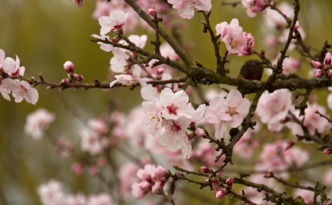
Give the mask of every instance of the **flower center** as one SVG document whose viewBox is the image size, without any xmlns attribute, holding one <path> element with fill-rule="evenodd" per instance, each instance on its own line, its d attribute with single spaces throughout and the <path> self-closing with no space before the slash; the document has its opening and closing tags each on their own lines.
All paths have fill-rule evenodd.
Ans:
<svg viewBox="0 0 332 205">
<path fill-rule="evenodd" d="M 180 131 L 181 129 L 181 127 L 173 121 L 173 123 L 170 127 L 171 131 L 176 132 Z"/>
<path fill-rule="evenodd" d="M 178 107 L 176 105 L 172 104 L 169 106 L 167 106 L 167 108 L 170 114 L 172 114 L 176 115 L 177 113 L 177 111 Z"/>
</svg>

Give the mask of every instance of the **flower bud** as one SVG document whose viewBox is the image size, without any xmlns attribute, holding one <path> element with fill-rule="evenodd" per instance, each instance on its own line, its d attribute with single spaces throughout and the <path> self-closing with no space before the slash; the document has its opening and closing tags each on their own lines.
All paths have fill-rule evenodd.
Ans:
<svg viewBox="0 0 332 205">
<path fill-rule="evenodd" d="M 326 72 L 319 70 L 321 71 L 317 71 L 315 75 L 315 77 L 323 77 L 325 73 Z"/>
<path fill-rule="evenodd" d="M 262 7 L 255 5 L 252 7 L 252 12 L 257 13 L 265 9 L 265 7 Z"/>
<path fill-rule="evenodd" d="M 332 69 L 329 69 L 327 72 L 328 75 L 331 76 L 332 76 Z"/>
<path fill-rule="evenodd" d="M 66 61 L 63 66 L 65 71 L 69 73 L 73 73 L 74 71 L 74 64 L 70 61 Z"/>
<path fill-rule="evenodd" d="M 162 75 L 164 71 L 164 68 L 159 68 L 157 71 L 157 75 Z"/>
<path fill-rule="evenodd" d="M 224 189 L 220 189 L 222 190 L 217 191 L 216 196 L 217 199 L 221 199 L 225 194 L 226 193 Z"/>
<path fill-rule="evenodd" d="M 200 167 L 200 168 L 203 173 L 209 173 L 211 171 L 208 167 L 204 166 Z"/>
<path fill-rule="evenodd" d="M 85 79 L 84 78 L 82 75 L 79 74 L 76 76 L 78 81 L 81 82 Z"/>
<path fill-rule="evenodd" d="M 229 187 L 231 187 L 233 183 L 232 179 L 230 176 L 226 181 L 226 185 Z"/>
<path fill-rule="evenodd" d="M 219 182 L 218 178 L 215 177 L 212 181 L 212 184 L 215 190 L 218 191 L 219 189 L 220 182 Z"/>
<path fill-rule="evenodd" d="M 256 0 L 255 5 L 261 7 L 266 7 L 267 5 L 267 3 L 263 0 Z"/>
<path fill-rule="evenodd" d="M 76 4 L 76 6 L 81 7 L 83 4 L 83 0 L 74 0 L 74 4 Z"/>
<path fill-rule="evenodd" d="M 148 8 L 148 14 L 152 16 L 155 16 L 156 14 L 156 12 L 154 8 L 150 8 L 149 10 Z"/>
<path fill-rule="evenodd" d="M 294 28 L 297 29 L 300 27 L 299 21 L 297 21 Z"/>
<path fill-rule="evenodd" d="M 329 148 L 325 149 L 323 153 L 325 154 L 329 154 L 328 155 L 332 153 L 332 148 Z"/>
<path fill-rule="evenodd" d="M 60 83 L 62 84 L 63 83 L 67 84 L 68 82 L 69 81 L 65 78 L 63 79 L 62 79 Z"/>
<path fill-rule="evenodd" d="M 311 62 L 314 68 L 319 69 L 323 69 L 324 67 L 325 66 L 321 63 L 316 61 L 311 60 L 313 61 Z"/>
<path fill-rule="evenodd" d="M 167 175 L 167 171 L 161 166 L 158 166 L 154 171 L 154 173 L 157 178 L 161 178 Z"/>
<path fill-rule="evenodd" d="M 203 129 L 199 128 L 197 128 L 195 132 L 195 134 L 199 137 L 203 137 L 205 133 L 205 131 Z"/>
<path fill-rule="evenodd" d="M 157 181 L 156 182 L 154 186 L 152 188 L 152 193 L 155 193 L 162 189 L 165 184 L 165 179 L 163 178 Z"/>
<path fill-rule="evenodd" d="M 149 191 L 151 188 L 151 184 L 149 182 L 145 181 L 142 182 L 138 184 L 140 185 L 138 185 L 140 189 L 144 191 L 145 192 Z"/>
<path fill-rule="evenodd" d="M 329 52 L 328 51 L 325 55 L 324 64 L 327 65 L 331 65 L 331 53 Z"/>
</svg>

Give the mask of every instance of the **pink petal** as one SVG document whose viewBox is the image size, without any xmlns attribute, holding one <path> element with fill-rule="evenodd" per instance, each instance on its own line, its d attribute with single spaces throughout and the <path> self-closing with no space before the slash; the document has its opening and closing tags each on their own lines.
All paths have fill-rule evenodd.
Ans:
<svg viewBox="0 0 332 205">
<path fill-rule="evenodd" d="M 230 121 L 229 122 L 229 126 L 233 128 L 235 128 L 239 126 L 243 121 L 243 116 L 241 114 L 237 114 L 232 116 L 232 120 Z"/>
<path fill-rule="evenodd" d="M 237 108 L 238 112 L 242 113 L 243 114 L 247 114 L 249 110 L 250 106 L 250 102 L 247 98 L 243 98 L 240 102 L 240 103 Z"/>
<path fill-rule="evenodd" d="M 38 91 L 34 88 L 30 88 L 27 92 L 25 97 L 26 101 L 30 103 L 35 105 L 38 100 L 39 96 Z"/>
<path fill-rule="evenodd" d="M 232 89 L 227 96 L 226 99 L 228 102 L 237 102 L 242 99 L 242 95 L 238 90 Z"/>
</svg>

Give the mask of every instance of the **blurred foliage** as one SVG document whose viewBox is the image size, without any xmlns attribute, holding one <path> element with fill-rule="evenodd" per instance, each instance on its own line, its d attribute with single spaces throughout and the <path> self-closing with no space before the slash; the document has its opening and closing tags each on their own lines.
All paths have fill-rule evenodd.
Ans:
<svg viewBox="0 0 332 205">
<path fill-rule="evenodd" d="M 89 118 L 96 118 L 109 110 L 109 99 L 115 99 L 121 110 L 125 112 L 142 101 L 137 88 L 133 91 L 122 88 L 106 92 L 101 90 L 92 90 L 85 91 L 70 89 L 60 92 L 56 90 L 47 90 L 42 86 L 38 86 L 40 98 L 36 106 L 24 102 L 17 104 L 0 98 L 0 120 L 0 184 L 9 204 L 39 204 L 39 198 L 36 192 L 38 185 L 50 179 L 55 178 L 65 183 L 73 191 L 80 190 L 86 193 L 93 193 L 105 189 L 104 185 L 95 178 L 74 176 L 70 170 L 71 160 L 62 158 L 54 155 L 54 144 L 48 138 L 54 139 L 60 136 L 66 136 L 79 142 L 79 128 L 84 126 Z M 94 33 L 98 34 L 100 27 L 97 20 L 91 18 L 96 4 L 94 0 L 85 0 L 83 7 L 78 8 L 69 0 L 0 0 L 0 48 L 6 52 L 6 56 L 13 57 L 17 54 L 21 60 L 21 65 L 26 67 L 26 77 L 37 76 L 39 70 L 47 81 L 54 82 L 59 82 L 67 76 L 62 66 L 65 61 L 70 60 L 75 64 L 75 71 L 85 77 L 85 82 L 93 82 L 93 77 L 97 77 L 101 81 L 109 81 L 108 70 L 111 54 L 101 51 L 98 45 L 90 41 L 90 35 Z M 332 32 L 331 17 L 332 0 L 301 0 L 300 22 L 307 34 L 306 42 L 310 45 L 320 48 L 326 39 L 331 41 Z M 212 25 L 225 21 L 229 22 L 233 18 L 238 18 L 245 31 L 252 33 L 255 38 L 255 50 L 267 49 L 264 45 L 264 36 L 269 32 L 264 25 L 260 13 L 254 18 L 247 17 L 245 9 L 240 6 L 233 8 L 229 6 L 220 6 L 221 0 L 213 0 L 213 6 L 211 18 Z M 196 13 L 194 19 L 182 21 L 187 24 L 185 29 L 179 30 L 184 42 L 192 41 L 195 45 L 194 49 L 188 51 L 192 58 L 209 68 L 215 69 L 214 51 L 208 35 L 201 32 L 203 28 L 199 20 L 203 19 L 201 14 Z M 24 126 L 27 114 L 39 108 L 43 107 L 56 114 L 57 118 L 48 131 L 45 138 L 35 141 L 24 133 Z M 245 60 L 258 57 L 254 56 L 239 57 L 230 55 L 227 67 L 231 70 L 230 76 L 236 76 Z M 299 72 L 306 76 L 309 65 L 308 59 L 302 61 L 302 68 Z M 326 105 L 326 91 L 318 91 L 320 104 Z M 135 34 L 152 33 L 141 28 Z M 205 191 L 206 197 L 214 197 L 212 192 Z M 221 53 L 226 49 L 221 43 Z M 152 50 L 152 46 L 148 44 L 147 49 Z M 194 200 L 192 204 L 198 203 Z"/>
</svg>

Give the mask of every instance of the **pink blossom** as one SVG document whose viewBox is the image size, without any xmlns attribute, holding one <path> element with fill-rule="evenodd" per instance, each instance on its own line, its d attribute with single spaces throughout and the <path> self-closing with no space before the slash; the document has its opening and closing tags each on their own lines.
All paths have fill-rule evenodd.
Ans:
<svg viewBox="0 0 332 205">
<path fill-rule="evenodd" d="M 323 69 L 324 67 L 324 65 L 320 62 L 312 60 L 311 62 L 314 68 L 319 69 Z"/>
<path fill-rule="evenodd" d="M 250 131 L 246 131 L 241 138 L 235 145 L 233 151 L 241 157 L 245 159 L 251 159 L 254 151 L 257 147 L 258 142 L 256 140 L 252 139 L 252 135 Z"/>
<path fill-rule="evenodd" d="M 211 0 L 167 0 L 168 2 L 168 3 L 172 4 L 174 9 L 178 9 L 178 11 L 179 15 L 183 18 L 190 19 L 194 16 L 195 8 L 198 10 L 208 11 L 211 10 L 212 7 Z"/>
<path fill-rule="evenodd" d="M 162 117 L 163 117 L 167 120 L 175 120 L 180 118 L 181 117 L 192 118 L 194 114 L 195 110 L 194 109 L 189 102 L 189 98 L 187 94 L 182 90 L 175 93 L 169 88 L 165 87 L 162 91 L 160 95 L 160 102 L 163 108 Z"/>
<path fill-rule="evenodd" d="M 147 35 L 137 36 L 139 35 L 131 35 L 127 38 L 138 47 L 142 49 L 145 47 L 147 39 Z"/>
<path fill-rule="evenodd" d="M 154 170 L 156 169 L 155 165 L 150 164 L 146 164 L 144 167 L 144 169 L 140 169 L 137 171 L 137 175 L 140 179 L 144 180 L 149 181 L 152 179 L 155 179 L 155 175 Z"/>
<path fill-rule="evenodd" d="M 317 104 L 312 104 L 311 106 L 309 103 L 307 109 L 305 109 L 305 118 L 303 123 L 305 127 L 307 127 L 311 135 L 313 135 L 315 134 L 315 130 L 317 130 L 317 132 L 322 133 L 326 130 L 329 129 L 329 124 L 327 120 L 327 119 L 324 118 L 319 116 L 320 115 L 316 114 L 316 111 L 318 111 L 322 114 L 327 116 L 325 107 L 321 106 Z"/>
<path fill-rule="evenodd" d="M 12 90 L 15 90 L 19 88 L 20 87 L 17 81 L 14 80 L 9 78 L 3 79 L 0 76 L 0 91 L 5 100 L 11 101 L 10 97 L 9 95 Z"/>
<path fill-rule="evenodd" d="M 323 183 L 327 186 L 331 188 L 332 186 L 332 184 L 330 183 L 332 180 L 332 168 L 330 168 L 326 170 L 323 178 Z"/>
<path fill-rule="evenodd" d="M 289 57 L 290 58 L 285 58 L 283 62 L 283 67 L 282 65 L 283 73 L 285 74 L 289 74 L 294 73 L 299 67 L 300 69 L 301 64 L 300 60 Z"/>
<path fill-rule="evenodd" d="M 282 127 L 283 125 L 279 122 L 285 119 L 292 105 L 291 93 L 288 90 L 284 89 L 280 89 L 282 90 L 277 90 L 272 93 L 264 92 L 258 102 L 256 113 L 260 118 L 263 123 L 267 123 L 270 130 L 279 131 Z"/>
<path fill-rule="evenodd" d="M 83 4 L 83 0 L 74 0 L 74 4 L 79 7 L 81 7 Z"/>
<path fill-rule="evenodd" d="M 210 101 L 209 105 L 206 109 L 205 118 L 207 122 L 215 126 L 216 131 L 215 132 L 215 137 L 219 139 L 224 135 L 228 136 L 228 134 L 225 123 L 227 121 L 230 127 L 234 128 L 240 126 L 243 120 L 243 115 L 245 115 L 249 112 L 250 102 L 247 98 L 242 98 L 242 94 L 238 91 L 233 89 L 229 93 L 225 99 L 221 97 L 216 97 L 211 101 Z"/>
<path fill-rule="evenodd" d="M 140 189 L 141 189 L 145 192 L 152 190 L 151 189 L 151 183 L 150 183 L 147 181 L 142 181 L 142 182 L 138 184 L 140 185 L 138 185 Z"/>
<path fill-rule="evenodd" d="M 200 170 L 204 173 L 209 173 L 211 171 L 208 167 L 204 166 L 200 167 Z"/>
<path fill-rule="evenodd" d="M 148 11 L 148 14 L 152 16 L 155 16 L 156 14 L 156 12 L 154 8 L 150 8 Z"/>
<path fill-rule="evenodd" d="M 106 134 L 108 132 L 108 128 L 109 129 L 104 120 L 100 119 L 90 119 L 87 124 L 90 129 L 95 132 L 99 134 Z"/>
<path fill-rule="evenodd" d="M 3 60 L 2 68 L 4 72 L 11 76 L 16 76 L 20 75 L 23 76 L 25 71 L 25 67 L 24 66 L 20 67 L 20 61 L 17 55 L 15 62 L 14 59 L 9 57 L 8 57 Z"/>
<path fill-rule="evenodd" d="M 256 12 L 253 12 L 251 8 L 252 8 L 253 5 L 255 0 L 241 0 L 242 5 L 246 8 L 246 12 L 249 17 L 254 17 L 256 16 Z"/>
<path fill-rule="evenodd" d="M 134 183 L 132 186 L 132 191 L 131 191 L 133 196 L 137 199 L 139 199 L 143 198 L 146 194 L 146 192 L 145 192 L 139 187 L 139 183 Z"/>
<path fill-rule="evenodd" d="M 98 19 L 101 26 L 100 34 L 103 35 L 105 35 L 111 31 L 117 28 L 121 28 L 123 26 L 126 21 L 129 14 L 130 13 L 126 13 L 121 10 L 116 10 L 112 12 L 111 11 L 109 17 L 107 16 L 103 16 Z"/>
<path fill-rule="evenodd" d="M 181 117 L 175 120 L 166 120 L 164 126 L 164 128 L 159 139 L 159 143 L 167 148 L 169 151 L 174 152 L 180 149 L 185 145 L 184 142 L 186 135 L 186 131 L 191 121 L 191 120 L 185 117 Z"/>
<path fill-rule="evenodd" d="M 299 196 L 300 196 L 305 200 L 303 201 L 307 204 L 311 204 L 313 203 L 314 193 L 313 191 L 302 189 L 295 189 L 293 193 L 293 195 L 294 197 Z M 308 183 L 308 184 L 312 185 L 309 183 Z"/>
<path fill-rule="evenodd" d="M 158 166 L 154 171 L 154 173 L 157 178 L 161 178 L 167 175 L 167 171 L 161 166 Z"/>
<path fill-rule="evenodd" d="M 162 121 L 163 123 L 162 114 L 162 106 L 160 102 L 156 99 L 155 98 L 150 101 L 144 101 L 142 104 L 144 113 L 147 115 L 142 121 L 142 125 L 144 129 L 145 132 L 153 135 L 158 138 L 160 136 L 162 129 Z"/>
<path fill-rule="evenodd" d="M 133 183 L 138 182 L 136 175 L 137 171 L 138 171 L 138 167 L 135 163 L 131 162 L 124 164 L 119 171 L 119 175 L 120 183 L 121 195 L 126 198 L 131 191 L 133 189 L 131 188 Z"/>
<path fill-rule="evenodd" d="M 176 60 L 180 58 L 179 57 L 175 52 L 173 49 L 168 43 L 165 42 L 161 44 L 160 49 L 161 55 L 166 58 L 168 57 L 168 58 L 172 60 Z"/>
<path fill-rule="evenodd" d="M 60 183 L 58 181 L 54 180 L 51 180 L 47 183 L 43 184 L 38 187 L 37 191 L 43 204 L 60 204 L 62 203 L 64 198 L 64 194 Z"/>
<path fill-rule="evenodd" d="M 37 102 L 39 97 L 38 92 L 36 89 L 31 87 L 29 83 L 25 81 L 21 81 L 20 83 L 19 81 L 19 87 L 16 89 L 12 91 L 13 97 L 15 98 L 15 102 L 19 103 L 20 102 L 24 99 L 29 103 L 34 104 L 34 106 Z"/>
<path fill-rule="evenodd" d="M 150 84 L 149 84 L 146 86 L 142 87 L 140 92 L 143 99 L 146 100 L 150 100 L 154 98 L 155 98 L 159 99 L 161 91 L 160 85 L 155 86 L 155 87 Z M 172 76 L 168 73 L 163 72 L 161 78 L 161 80 L 168 80 L 172 79 Z M 167 84 L 164 86 L 171 87 L 171 84 Z"/>
<path fill-rule="evenodd" d="M 84 151 L 88 151 L 91 155 L 95 155 L 99 153 L 103 150 L 103 145 L 101 140 L 98 134 L 90 130 L 86 129 L 85 129 L 80 132 L 81 139 L 81 149 Z"/>
<path fill-rule="evenodd" d="M 215 166 L 219 166 L 219 163 L 223 161 L 225 158 L 224 154 L 216 164 L 215 159 L 215 157 L 217 153 L 213 145 L 212 145 L 205 140 L 199 142 L 197 149 L 193 152 L 192 157 L 196 158 L 208 165 Z"/>
<path fill-rule="evenodd" d="M 191 157 L 192 153 L 192 147 L 190 138 L 188 134 L 186 134 L 186 135 L 183 139 L 182 154 L 184 158 L 185 159 L 189 159 Z"/>
<path fill-rule="evenodd" d="M 48 129 L 50 123 L 51 123 L 55 120 L 55 116 L 54 114 L 49 112 L 45 109 L 43 108 L 39 108 L 34 112 L 29 114 L 26 119 L 25 129 L 25 133 L 32 136 L 35 139 L 40 139 L 43 135 L 46 129 Z"/>
</svg>

